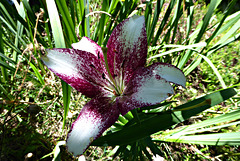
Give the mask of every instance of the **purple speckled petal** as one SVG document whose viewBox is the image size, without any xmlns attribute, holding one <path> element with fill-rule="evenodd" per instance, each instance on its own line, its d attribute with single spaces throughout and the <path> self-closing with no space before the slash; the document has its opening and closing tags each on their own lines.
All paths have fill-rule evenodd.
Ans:
<svg viewBox="0 0 240 161">
<path fill-rule="evenodd" d="M 123 96 L 117 100 L 119 103 L 121 114 L 125 114 L 129 111 L 135 108 L 139 108 L 141 107 L 153 105 L 161 102 L 170 96 L 167 95 L 173 94 L 174 91 L 170 83 L 171 82 L 184 86 L 186 81 L 185 77 L 181 70 L 180 70 L 174 66 L 173 66 L 169 64 L 157 63 L 145 68 L 141 68 L 137 69 L 128 84 L 124 92 L 124 96 Z"/>
<path fill-rule="evenodd" d="M 102 73 L 104 73 L 104 70 L 100 64 L 98 58 L 94 55 L 88 52 L 72 49 L 54 49 L 50 50 L 46 50 L 47 54 L 41 58 L 43 61 L 48 68 L 63 80 L 82 93 L 88 97 L 94 97 L 100 94 L 105 95 L 103 94 L 108 94 L 108 92 L 104 86 L 108 85 L 108 82 L 104 79 L 102 77 Z"/>
<path fill-rule="evenodd" d="M 112 125 L 113 125 L 118 118 L 120 113 L 118 109 L 116 104 L 112 103 L 112 102 L 111 98 L 105 97 L 101 97 L 103 98 L 97 98 L 93 99 L 84 106 L 79 115 L 77 119 L 72 125 L 70 132 L 68 134 L 67 143 L 67 147 L 69 152 L 73 153 L 74 156 L 80 155 L 86 150 L 93 140 L 97 138 L 107 129 Z"/>
<path fill-rule="evenodd" d="M 143 67 L 145 65 L 147 54 L 147 38 L 145 26 L 145 21 L 144 16 L 138 16 L 136 15 L 132 17 L 125 20 L 118 25 L 113 31 L 108 41 L 107 46 L 108 50 L 107 53 L 107 57 L 110 70 L 111 74 L 115 77 L 119 78 L 122 73 L 124 73 L 123 78 L 126 83 L 130 78 L 131 77 L 133 72 L 139 67 Z"/>
</svg>

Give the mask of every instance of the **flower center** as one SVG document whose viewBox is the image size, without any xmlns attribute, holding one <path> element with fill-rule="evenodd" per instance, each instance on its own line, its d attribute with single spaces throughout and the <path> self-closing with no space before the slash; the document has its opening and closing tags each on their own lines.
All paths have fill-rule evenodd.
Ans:
<svg viewBox="0 0 240 161">
<path fill-rule="evenodd" d="M 121 96 L 123 93 L 125 87 L 123 79 L 124 72 L 122 67 L 118 75 L 112 75 L 109 68 L 107 58 L 107 51 L 108 49 L 104 47 L 102 47 L 102 48 L 104 59 L 105 68 L 106 68 L 109 79 L 107 79 L 111 87 L 108 87 L 113 90 L 112 93 L 116 96 Z M 114 64 L 113 62 L 114 68 L 116 65 L 115 58 L 114 60 Z M 114 48 L 114 53 L 115 51 L 117 55 L 117 53 L 116 48 L 115 50 Z"/>
</svg>

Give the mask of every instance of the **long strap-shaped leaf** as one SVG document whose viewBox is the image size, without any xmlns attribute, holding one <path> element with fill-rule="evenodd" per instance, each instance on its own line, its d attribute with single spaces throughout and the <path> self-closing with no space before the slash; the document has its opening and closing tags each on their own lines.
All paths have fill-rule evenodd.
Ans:
<svg viewBox="0 0 240 161">
<path fill-rule="evenodd" d="M 188 143 L 198 144 L 213 145 L 240 145 L 240 132 L 232 132 L 230 133 L 222 133 L 212 134 L 198 135 L 182 136 L 178 138 L 171 138 L 165 140 L 171 142 L 173 141 L 175 142 Z"/>
<path fill-rule="evenodd" d="M 194 38 L 190 38 L 190 42 L 193 41 L 196 43 L 200 42 L 201 39 L 203 35 L 206 31 L 207 30 L 207 26 L 209 25 L 212 15 L 213 14 L 215 9 L 219 4 L 222 1 L 220 0 L 213 0 L 215 1 L 211 1 L 207 12 L 203 19 L 202 25 L 200 22 L 201 26 L 201 27 L 195 40 L 192 39 Z M 184 55 L 182 59 L 178 65 L 178 68 L 183 69 L 184 65 L 186 64 L 190 57 L 193 53 L 194 52 L 190 50 L 185 54 Z"/>
<path fill-rule="evenodd" d="M 3 37 L 3 33 L 1 23 L 0 21 L 0 52 L 3 53 L 4 52 Z M 6 82 L 8 77 L 7 76 L 7 72 L 5 67 L 3 66 L 1 66 L 2 81 L 2 82 Z M 3 62 L 3 60 L 0 56 L 0 65 L 2 61 L 3 64 L 4 63 L 6 62 Z"/>
<path fill-rule="evenodd" d="M 191 143 L 200 144 L 215 145 L 240 145 L 240 132 L 223 133 L 203 134 L 196 134 L 198 133 L 202 133 L 219 129 L 240 124 L 240 121 L 236 121 L 240 119 L 240 109 L 239 109 L 232 112 L 225 114 L 197 123 L 181 128 L 177 130 L 168 131 L 167 134 L 163 133 L 157 138 L 153 140 L 158 141 L 165 141 L 172 142 Z M 194 134 L 196 135 L 191 135 Z"/>
<path fill-rule="evenodd" d="M 59 16 L 57 8 L 54 0 L 50 0 L 46 1 L 48 12 L 50 20 L 50 22 L 53 34 L 53 37 L 55 41 L 55 47 L 58 48 L 65 48 L 66 46 L 65 47 L 65 42 L 63 34 L 62 27 L 61 25 Z"/>
<path fill-rule="evenodd" d="M 223 88 L 227 88 L 227 87 L 221 75 L 218 70 L 214 65 L 209 58 L 201 54 L 199 54 L 210 66 L 218 78 L 218 79 L 220 82 Z"/>
<path fill-rule="evenodd" d="M 185 104 L 181 105 L 174 109 L 174 111 L 167 111 L 162 113 L 150 115 L 145 119 L 143 121 L 140 117 L 141 123 L 139 124 L 135 124 L 131 126 L 126 127 L 119 131 L 108 135 L 106 135 L 94 141 L 92 145 L 101 145 L 105 144 L 110 145 L 119 145 L 128 144 L 137 140 L 144 138 L 161 130 L 164 130 L 170 128 L 171 126 L 181 122 L 211 107 L 220 103 L 236 94 L 236 92 L 233 88 L 229 88 L 227 89 L 221 90 L 207 95 L 203 97 L 194 100 Z"/>
<path fill-rule="evenodd" d="M 213 47 L 209 48 L 205 55 L 208 56 L 210 55 L 227 44 L 226 42 L 234 38 L 234 40 L 230 42 L 232 42 L 238 39 L 237 33 L 235 36 L 234 33 L 238 30 L 240 25 L 238 24 L 240 23 L 239 16 L 239 12 L 237 12 L 229 16 L 229 13 L 232 12 L 233 7 L 234 9 L 234 4 L 238 1 L 236 0 L 232 0 L 234 1 L 231 1 L 230 5 L 220 22 L 215 26 L 217 26 L 214 32 L 206 42 L 208 44 L 217 36 L 229 29 L 229 31 L 225 34 L 220 39 Z M 185 75 L 187 75 L 192 71 L 199 65 L 202 60 L 201 56 L 198 60 L 193 63 L 190 67 L 185 69 L 184 71 Z M 184 56 L 185 58 L 188 54 L 190 56 L 192 53 L 192 51 L 188 51 Z M 222 27 L 223 22 L 226 22 L 224 21 L 229 21 L 223 26 Z M 203 51 L 206 47 L 204 47 L 200 53 L 204 52 Z M 180 64 L 178 67 L 181 68 Z"/>
<path fill-rule="evenodd" d="M 66 47 L 61 24 L 60 21 L 58 11 L 55 3 L 54 0 L 47 0 L 46 2 L 47 4 L 48 12 L 50 20 L 51 28 L 52 26 L 53 37 L 55 41 L 55 47 L 58 48 L 64 48 Z M 63 121 L 63 128 L 64 128 L 67 115 L 69 107 L 70 102 L 70 98 L 71 88 L 66 82 L 62 81 L 61 80 L 62 85 L 63 95 L 64 112 Z"/>
<path fill-rule="evenodd" d="M 64 24 L 66 25 L 66 28 L 68 32 L 66 32 L 70 35 L 68 35 L 71 43 L 75 42 L 77 41 L 77 37 L 76 37 L 74 25 L 71 17 L 70 16 L 70 12 L 69 14 L 68 8 L 66 2 L 67 1 L 64 1 L 56 0 L 57 5 L 62 16 Z"/>
</svg>

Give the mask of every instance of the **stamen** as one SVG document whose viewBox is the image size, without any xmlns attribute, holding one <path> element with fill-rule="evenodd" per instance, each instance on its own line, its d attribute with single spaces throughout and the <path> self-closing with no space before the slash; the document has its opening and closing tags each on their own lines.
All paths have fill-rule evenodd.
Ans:
<svg viewBox="0 0 240 161">
<path fill-rule="evenodd" d="M 114 69 L 114 78 L 116 77 L 115 74 L 116 75 L 115 71 L 116 72 L 115 68 L 116 66 L 116 54 L 114 54 L 114 61 L 113 65 Z M 117 53 L 116 49 L 112 50 L 116 53 Z"/>
<path fill-rule="evenodd" d="M 103 72 L 102 77 L 104 79 L 106 79 L 105 74 Z"/>
<path fill-rule="evenodd" d="M 102 73 L 102 78 L 106 80 L 109 84 L 111 89 L 112 89 L 112 91 L 113 93 L 115 88 L 114 85 L 110 80 L 106 78 L 105 73 Z"/>
<path fill-rule="evenodd" d="M 108 75 L 110 79 L 114 86 L 116 92 L 119 93 L 119 91 L 117 90 L 119 90 L 116 85 L 116 83 L 112 76 L 108 65 L 107 56 L 107 48 L 103 47 L 102 46 L 103 56 L 104 54 L 105 67 L 108 73 Z"/>
<path fill-rule="evenodd" d="M 121 66 L 120 77 L 120 82 L 121 80 L 120 84 L 122 88 L 122 93 L 124 90 L 125 86 L 124 79 L 125 79 L 124 76 L 125 78 L 124 72 L 125 74 L 124 66 L 126 61 L 124 60 L 126 59 L 124 59 Z"/>
<path fill-rule="evenodd" d="M 104 86 L 103 88 L 108 91 L 114 93 L 114 90 L 110 88 L 108 88 Z"/>
<path fill-rule="evenodd" d="M 121 65 L 121 68 L 123 68 L 125 63 L 125 59 L 124 59 Z"/>
<path fill-rule="evenodd" d="M 121 94 L 122 93 L 120 81 L 118 75 L 119 75 L 119 71 L 116 75 L 117 70 L 116 72 L 116 65 L 117 67 L 116 62 L 116 56 L 118 53 L 119 52 L 115 49 L 113 49 L 114 54 L 115 52 L 114 57 L 114 65 L 113 63 L 114 69 L 114 76 L 113 74 L 114 78 L 114 79 L 116 83 L 116 86 L 117 90 L 121 93 L 115 93 L 116 96 Z"/>
<path fill-rule="evenodd" d="M 118 54 L 117 50 L 115 49 L 113 49 L 113 52 L 117 54 Z"/>
<path fill-rule="evenodd" d="M 123 69 L 124 68 L 121 68 L 119 78 L 119 84 L 121 93 L 123 93 L 125 87 L 124 86 L 123 75 L 123 71 L 122 73 Z"/>
</svg>

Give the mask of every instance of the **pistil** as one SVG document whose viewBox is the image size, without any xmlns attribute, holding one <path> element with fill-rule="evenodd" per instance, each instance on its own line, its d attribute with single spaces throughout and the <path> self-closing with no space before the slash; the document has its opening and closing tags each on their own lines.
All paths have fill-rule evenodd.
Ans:
<svg viewBox="0 0 240 161">
<path fill-rule="evenodd" d="M 109 50 L 105 47 L 102 47 L 102 49 L 104 57 L 105 67 L 107 71 L 109 77 L 111 81 L 114 85 L 115 90 L 116 94 L 114 95 L 119 95 L 120 93 L 119 89 L 117 87 L 116 81 L 114 80 L 112 76 L 108 65 L 107 56 L 107 50 Z"/>
</svg>

